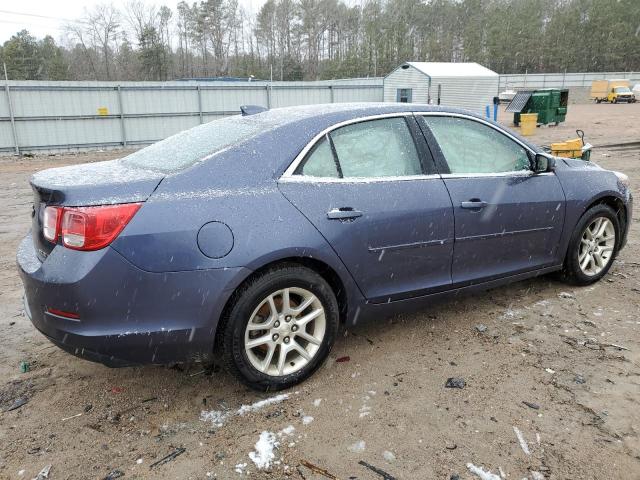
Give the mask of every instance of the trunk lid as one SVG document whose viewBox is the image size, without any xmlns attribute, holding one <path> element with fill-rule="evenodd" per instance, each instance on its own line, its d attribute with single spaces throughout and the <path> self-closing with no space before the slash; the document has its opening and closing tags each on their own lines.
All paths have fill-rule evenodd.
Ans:
<svg viewBox="0 0 640 480">
<path fill-rule="evenodd" d="M 125 165 L 119 160 L 108 161 L 49 169 L 34 174 L 30 181 L 34 194 L 34 203 L 32 213 L 32 236 L 38 257 L 43 261 L 55 246 L 43 237 L 42 224 L 45 207 L 49 205 L 64 206 L 91 206 L 138 202 L 146 201 L 166 175 L 156 171 L 141 169 Z"/>
</svg>

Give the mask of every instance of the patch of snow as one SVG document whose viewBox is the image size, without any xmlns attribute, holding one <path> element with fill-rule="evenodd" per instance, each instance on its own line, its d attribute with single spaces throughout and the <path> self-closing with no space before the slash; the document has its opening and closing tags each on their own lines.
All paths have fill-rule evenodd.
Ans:
<svg viewBox="0 0 640 480">
<path fill-rule="evenodd" d="M 142 464 L 143 462 L 143 458 L 140 458 L 136 460 L 137 465 L 138 464 Z"/>
<path fill-rule="evenodd" d="M 500 476 L 492 473 L 490 471 L 486 471 L 480 467 L 476 466 L 471 463 L 467 463 L 467 467 L 470 472 L 471 473 L 477 476 L 482 480 L 502 480 Z"/>
<path fill-rule="evenodd" d="M 550 374 L 554 374 L 556 373 L 555 370 L 554 370 L 550 368 L 546 368 L 545 371 Z"/>
<path fill-rule="evenodd" d="M 239 474 L 243 474 L 247 466 L 247 463 L 240 463 L 235 466 L 235 472 Z"/>
<path fill-rule="evenodd" d="M 275 454 L 274 450 L 279 446 L 279 442 L 276 440 L 276 436 L 272 433 L 267 431 L 263 431 L 255 445 L 255 451 L 249 452 L 249 457 L 254 463 L 258 469 L 265 469 L 271 466 L 275 459 Z"/>
<path fill-rule="evenodd" d="M 517 437 L 521 447 L 523 451 L 526 455 L 530 455 L 531 453 L 529 449 L 528 445 L 523 435 L 519 429 L 513 425 L 513 429 Z"/>
<path fill-rule="evenodd" d="M 535 480 L 545 480 L 545 478 L 543 474 L 539 472 L 535 471 L 531 471 L 532 479 Z"/>
<path fill-rule="evenodd" d="M 384 451 L 383 453 L 383 457 L 385 460 L 386 461 L 390 463 L 394 462 L 396 459 L 395 455 L 390 451 Z"/>
<path fill-rule="evenodd" d="M 312 416 L 306 415 L 302 417 L 302 421 L 303 425 L 307 425 L 313 422 L 314 421 L 314 417 Z"/>
<path fill-rule="evenodd" d="M 322 401 L 322 399 L 320 398 L 313 400 L 313 404 L 315 407 L 319 407 Z"/>
<path fill-rule="evenodd" d="M 200 421 L 209 422 L 216 427 L 222 427 L 228 419 L 234 416 L 240 416 L 257 411 L 268 406 L 281 402 L 289 398 L 290 395 L 287 393 L 268 398 L 248 405 L 242 405 L 237 411 L 222 411 L 216 410 L 206 411 L 202 411 L 200 415 Z"/>
<path fill-rule="evenodd" d="M 359 440 L 353 444 L 348 447 L 348 450 L 354 453 L 359 453 L 364 451 L 366 447 L 366 445 L 365 441 L 361 440 Z"/>
<path fill-rule="evenodd" d="M 282 429 L 278 434 L 278 436 L 288 436 L 293 434 L 295 430 L 295 427 L 291 425 L 290 425 Z"/>
<path fill-rule="evenodd" d="M 223 426 L 226 421 L 229 417 L 233 416 L 233 412 L 212 410 L 210 411 L 202 411 L 200 416 L 200 420 L 204 422 L 210 422 L 214 426 L 219 428 Z"/>
<path fill-rule="evenodd" d="M 249 405 L 243 405 L 238 409 L 237 414 L 242 416 L 248 413 L 257 411 L 267 406 L 274 404 L 279 403 L 289 398 L 289 394 L 285 393 L 259 401 Z"/>
</svg>

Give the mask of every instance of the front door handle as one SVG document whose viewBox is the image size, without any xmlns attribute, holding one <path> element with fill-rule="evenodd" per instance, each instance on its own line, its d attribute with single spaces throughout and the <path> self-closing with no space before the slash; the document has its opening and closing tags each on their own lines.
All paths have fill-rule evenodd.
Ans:
<svg viewBox="0 0 640 480">
<path fill-rule="evenodd" d="M 468 201 L 462 201 L 461 204 L 461 208 L 468 209 L 472 209 L 477 210 L 485 208 L 488 204 L 486 201 L 483 201 L 479 199 L 472 199 Z"/>
<path fill-rule="evenodd" d="M 362 216 L 363 212 L 355 210 L 351 207 L 343 207 L 339 208 L 334 208 L 327 212 L 327 219 L 337 219 L 341 220 L 354 219 Z"/>
</svg>

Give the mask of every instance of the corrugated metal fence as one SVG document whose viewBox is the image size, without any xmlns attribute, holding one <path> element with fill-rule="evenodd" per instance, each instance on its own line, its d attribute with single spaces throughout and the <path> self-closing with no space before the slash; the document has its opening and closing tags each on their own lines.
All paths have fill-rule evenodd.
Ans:
<svg viewBox="0 0 640 480">
<path fill-rule="evenodd" d="M 590 87 L 593 80 L 612 79 L 629 79 L 632 83 L 640 83 L 640 72 L 601 72 L 599 73 L 559 73 L 537 74 L 509 74 L 500 76 L 500 90 L 507 88 L 517 89 L 556 88 L 585 87 Z"/>
<path fill-rule="evenodd" d="M 125 147 L 148 144 L 199 124 L 228 115 L 238 114 L 240 105 L 251 104 L 272 108 L 296 105 L 341 102 L 369 102 L 382 100 L 382 78 L 310 82 L 132 82 L 62 82 L 10 81 L 5 87 L 0 103 L 0 153 L 17 153 L 71 151 L 81 149 Z"/>
<path fill-rule="evenodd" d="M 383 100 L 383 78 L 363 78 L 329 81 L 307 82 L 207 82 L 184 81 L 164 82 L 64 82 L 10 81 L 0 93 L 0 154 L 72 151 L 86 149 L 128 147 L 148 144 L 195 125 L 228 115 L 238 114 L 240 105 L 255 104 L 272 108 L 295 105 L 340 102 L 374 102 Z M 509 75 L 500 76 L 500 91 L 506 88 L 589 87 L 592 80 L 601 79 L 626 78 L 640 84 L 640 72 L 608 72 L 604 73 L 572 73 Z"/>
</svg>

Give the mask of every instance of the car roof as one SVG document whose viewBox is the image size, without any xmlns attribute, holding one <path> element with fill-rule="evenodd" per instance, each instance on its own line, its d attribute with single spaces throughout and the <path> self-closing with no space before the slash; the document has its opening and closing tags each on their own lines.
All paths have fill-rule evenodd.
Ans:
<svg viewBox="0 0 640 480">
<path fill-rule="evenodd" d="M 399 103 L 367 102 L 353 103 L 314 104 L 276 108 L 264 111 L 255 115 L 256 120 L 262 120 L 271 123 L 282 125 L 312 118 L 318 119 L 338 116 L 348 118 L 355 118 L 389 113 L 416 112 L 443 112 L 467 114 L 477 116 L 471 112 L 456 108 L 414 103 Z"/>
</svg>

